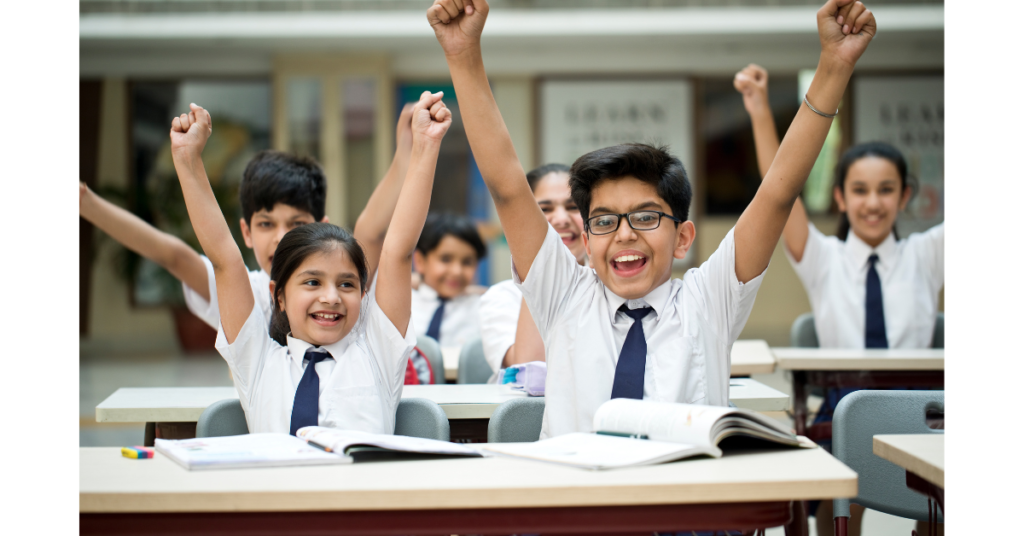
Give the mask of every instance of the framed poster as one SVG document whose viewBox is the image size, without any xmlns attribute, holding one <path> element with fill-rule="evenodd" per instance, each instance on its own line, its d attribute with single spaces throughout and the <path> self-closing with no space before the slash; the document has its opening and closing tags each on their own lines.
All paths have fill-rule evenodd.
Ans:
<svg viewBox="0 0 1024 536">
<path fill-rule="evenodd" d="M 622 143 L 638 142 L 668 146 L 670 153 L 680 159 L 688 173 L 694 191 L 693 200 L 699 199 L 695 178 L 692 174 L 695 168 L 694 153 L 693 84 L 686 79 L 613 80 L 543 80 L 540 89 L 540 164 L 559 163 L 570 165 L 580 156 L 597 149 Z M 676 261 L 676 268 L 684 268 L 693 264 L 697 248 L 692 248 L 685 259 Z M 696 203 L 691 202 L 690 219 L 693 219 L 693 207 Z"/>
<path fill-rule="evenodd" d="M 913 232 L 925 230 L 944 221 L 944 80 L 942 75 L 928 76 L 862 76 L 855 79 L 853 89 L 853 142 L 885 141 L 893 145 L 902 152 L 907 162 L 909 174 L 918 179 L 919 189 L 906 210 L 898 219 L 897 228 L 902 238 Z"/>
</svg>

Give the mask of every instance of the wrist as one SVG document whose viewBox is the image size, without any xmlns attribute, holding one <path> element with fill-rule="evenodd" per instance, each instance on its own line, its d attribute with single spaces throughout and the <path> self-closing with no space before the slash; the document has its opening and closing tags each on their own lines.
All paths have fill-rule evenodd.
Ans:
<svg viewBox="0 0 1024 536">
<path fill-rule="evenodd" d="M 471 45 L 458 52 L 449 54 L 447 51 L 445 54 L 446 60 L 450 67 L 465 67 L 472 66 L 478 63 L 482 63 L 482 55 L 479 42 L 476 42 Z"/>
<path fill-rule="evenodd" d="M 416 157 L 429 152 L 437 152 L 439 149 L 441 144 L 441 140 L 436 140 L 427 136 L 421 136 L 414 139 L 412 143 L 412 156 Z"/>
</svg>

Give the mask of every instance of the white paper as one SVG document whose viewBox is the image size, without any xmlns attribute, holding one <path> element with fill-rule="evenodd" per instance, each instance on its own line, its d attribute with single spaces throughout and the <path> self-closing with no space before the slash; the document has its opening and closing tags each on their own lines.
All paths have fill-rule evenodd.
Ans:
<svg viewBox="0 0 1024 536">
<path fill-rule="evenodd" d="M 722 453 L 716 448 L 706 448 L 684 444 L 625 438 L 588 433 L 571 433 L 531 443 L 482 444 L 478 447 L 496 454 L 546 462 L 562 464 L 591 469 L 606 469 L 655 464 L 700 454 L 707 454 L 717 457 Z"/>
<path fill-rule="evenodd" d="M 480 456 L 480 452 L 476 449 L 466 445 L 429 439 L 405 436 L 376 434 L 361 431 L 334 429 L 316 426 L 300 428 L 297 432 L 297 436 L 303 440 L 310 441 L 322 446 L 327 447 L 333 452 L 344 453 L 346 449 L 352 446 L 372 446 L 402 452 L 451 455 Z"/>
<path fill-rule="evenodd" d="M 156 450 L 189 470 L 201 470 L 206 469 L 330 464 L 351 463 L 351 458 L 328 453 L 309 445 L 301 439 L 287 434 L 271 433 L 262 433 L 233 436 L 173 440 L 155 439 Z"/>
</svg>

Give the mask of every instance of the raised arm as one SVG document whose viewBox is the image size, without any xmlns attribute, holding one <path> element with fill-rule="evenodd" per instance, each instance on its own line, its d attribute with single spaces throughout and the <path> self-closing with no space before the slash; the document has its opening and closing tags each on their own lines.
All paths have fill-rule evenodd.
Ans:
<svg viewBox="0 0 1024 536">
<path fill-rule="evenodd" d="M 536 203 L 516 154 L 511 138 L 492 94 L 482 60 L 480 38 L 489 9 L 486 0 L 435 0 L 434 5 L 427 10 L 427 18 L 446 56 L 472 152 L 495 204 L 519 277 L 524 281 L 545 237 L 548 224 Z"/>
<path fill-rule="evenodd" d="M 206 268 L 199 254 L 181 239 L 157 229 L 130 212 L 102 198 L 80 181 L 80 215 L 128 249 L 158 264 L 195 291 L 206 300 L 210 300 Z"/>
<path fill-rule="evenodd" d="M 214 195 L 201 158 L 203 148 L 212 131 L 212 123 L 209 113 L 198 105 L 190 104 L 190 112 L 174 119 L 171 128 L 172 158 L 180 182 L 191 222 L 203 249 L 213 266 L 217 290 L 221 322 L 228 344 L 233 342 L 250 314 L 254 306 L 254 298 L 245 264 Z"/>
<path fill-rule="evenodd" d="M 391 164 L 383 178 L 375 189 L 357 220 L 352 234 L 361 245 L 366 258 L 369 277 L 368 286 L 375 276 L 388 225 L 394 213 L 396 204 L 409 167 L 409 162 L 412 145 L 411 120 L 413 103 L 407 103 L 400 114 L 396 130 L 396 150 Z"/>
<path fill-rule="evenodd" d="M 735 273 L 740 281 L 747 282 L 763 272 L 781 235 L 797 198 L 821 149 L 832 120 L 812 111 L 806 104 L 801 106 L 788 131 L 772 164 L 754 198 L 740 217 L 735 227 Z M 817 22 L 822 49 L 815 76 L 805 98 L 822 113 L 831 114 L 837 110 L 844 91 L 857 61 L 876 32 L 874 16 L 861 2 L 850 0 L 829 0 L 817 13 Z"/>
<path fill-rule="evenodd" d="M 451 114 L 441 100 L 443 93 L 431 94 L 425 91 L 412 110 L 412 147 L 408 173 L 401 190 L 381 253 L 376 298 L 378 305 L 401 334 L 406 334 L 409 324 L 411 305 L 411 283 L 410 276 L 413 254 L 428 212 L 437 160 L 442 138 L 451 124 Z"/>
<path fill-rule="evenodd" d="M 734 86 L 742 95 L 745 108 L 751 119 L 758 165 L 762 179 L 766 176 L 779 148 L 777 132 L 768 97 L 768 72 L 756 64 L 751 64 L 735 75 Z M 801 259 L 808 236 L 808 218 L 802 200 L 797 197 L 783 231 L 785 246 L 798 263 Z"/>
</svg>

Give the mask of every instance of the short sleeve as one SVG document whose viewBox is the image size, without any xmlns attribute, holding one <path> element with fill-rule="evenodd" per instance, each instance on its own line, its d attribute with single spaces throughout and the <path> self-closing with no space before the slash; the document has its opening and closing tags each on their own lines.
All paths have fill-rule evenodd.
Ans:
<svg viewBox="0 0 1024 536">
<path fill-rule="evenodd" d="M 244 408 L 249 408 L 249 401 L 253 399 L 255 386 L 259 385 L 260 376 L 263 372 L 267 356 L 271 350 L 281 346 L 269 336 L 268 324 L 260 307 L 254 303 L 253 308 L 234 341 L 229 344 L 222 326 L 219 326 L 215 347 L 227 363 Z"/>
<path fill-rule="evenodd" d="M 727 234 L 715 252 L 698 268 L 691 270 L 689 275 L 699 275 L 693 281 L 699 285 L 708 317 L 712 322 L 720 336 L 730 344 L 737 339 L 752 309 L 757 292 L 764 278 L 767 268 L 759 275 L 746 283 L 740 282 L 736 276 L 735 263 L 734 227 Z"/>
<path fill-rule="evenodd" d="M 369 353 L 380 368 L 386 387 L 391 391 L 387 394 L 396 400 L 399 396 L 404 381 L 409 353 L 416 344 L 415 331 L 411 317 L 404 336 L 381 309 L 376 301 L 377 277 L 373 282 L 363 301 L 360 321 L 356 329 L 362 329 L 367 341 Z"/>
<path fill-rule="evenodd" d="M 220 325 L 220 318 L 217 299 L 216 283 L 212 263 L 204 254 L 201 258 L 206 268 L 207 276 L 208 292 L 210 297 L 209 301 L 205 300 L 198 292 L 182 282 L 182 286 L 186 305 L 190 312 L 201 319 L 212 328 L 218 329 Z"/>
<path fill-rule="evenodd" d="M 522 292 L 531 313 L 542 336 L 546 341 L 548 330 L 562 313 L 570 294 L 586 269 L 580 266 L 569 250 L 562 242 L 558 234 L 549 224 L 543 243 L 531 267 L 525 282 L 521 280 L 513 261 L 512 268 L 512 278 L 516 285 Z"/>
<path fill-rule="evenodd" d="M 516 333 L 522 301 L 522 295 L 511 282 L 502 282 L 491 287 L 480 299 L 479 310 L 480 331 L 486 361 L 495 373 L 500 369 L 505 355 L 515 342 Z"/>
<path fill-rule="evenodd" d="M 786 256 L 809 294 L 818 286 L 823 270 L 823 265 L 826 261 L 825 254 L 827 238 L 816 227 L 813 223 L 808 222 L 809 231 L 801 260 L 797 263 L 787 247 L 783 247 Z"/>
<path fill-rule="evenodd" d="M 941 223 L 924 232 L 911 234 L 908 238 L 909 244 L 913 249 L 920 265 L 924 268 L 923 273 L 927 274 L 934 292 L 938 292 L 944 284 L 944 223 Z"/>
</svg>

